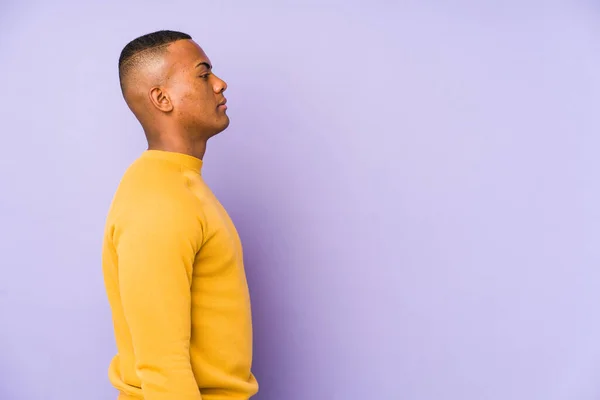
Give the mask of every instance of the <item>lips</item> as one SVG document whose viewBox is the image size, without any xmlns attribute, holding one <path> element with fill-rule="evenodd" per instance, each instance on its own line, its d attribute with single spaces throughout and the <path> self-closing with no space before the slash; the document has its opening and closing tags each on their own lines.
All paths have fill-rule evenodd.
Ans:
<svg viewBox="0 0 600 400">
<path fill-rule="evenodd" d="M 218 106 L 222 106 L 226 105 L 227 101 L 227 99 L 223 99 L 218 105 Z"/>
</svg>

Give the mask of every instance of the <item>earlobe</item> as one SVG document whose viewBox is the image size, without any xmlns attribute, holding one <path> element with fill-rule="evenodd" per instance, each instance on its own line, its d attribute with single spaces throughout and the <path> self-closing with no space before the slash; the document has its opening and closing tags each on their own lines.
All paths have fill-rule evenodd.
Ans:
<svg viewBox="0 0 600 400">
<path fill-rule="evenodd" d="M 164 90 L 159 87 L 155 87 L 150 90 L 149 97 L 150 95 L 150 100 L 154 107 L 164 112 L 169 112 L 173 110 L 173 106 L 168 95 Z"/>
</svg>

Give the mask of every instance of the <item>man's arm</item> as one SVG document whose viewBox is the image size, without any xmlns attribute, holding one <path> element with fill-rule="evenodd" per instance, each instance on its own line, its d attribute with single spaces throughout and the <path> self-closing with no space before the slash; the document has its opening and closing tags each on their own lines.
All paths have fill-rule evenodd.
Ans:
<svg viewBox="0 0 600 400">
<path fill-rule="evenodd" d="M 186 209 L 185 204 L 168 195 L 161 195 L 146 200 L 123 218 L 122 224 L 116 227 L 114 239 L 118 260 L 118 278 L 123 311 L 130 330 L 136 362 L 136 371 L 142 383 L 142 390 L 145 400 L 201 400 L 201 395 L 190 364 L 191 308 L 191 284 L 193 263 L 201 235 L 198 219 Z"/>
</svg>

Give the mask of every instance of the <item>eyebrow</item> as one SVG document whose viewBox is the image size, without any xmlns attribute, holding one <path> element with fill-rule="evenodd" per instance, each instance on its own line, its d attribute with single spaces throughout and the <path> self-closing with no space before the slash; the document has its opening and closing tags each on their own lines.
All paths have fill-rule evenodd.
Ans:
<svg viewBox="0 0 600 400">
<path fill-rule="evenodd" d="M 211 71 L 212 67 L 208 62 L 204 61 L 201 62 L 196 65 L 196 68 L 198 68 L 202 66 L 206 67 L 209 71 L 210 69 Z"/>
</svg>

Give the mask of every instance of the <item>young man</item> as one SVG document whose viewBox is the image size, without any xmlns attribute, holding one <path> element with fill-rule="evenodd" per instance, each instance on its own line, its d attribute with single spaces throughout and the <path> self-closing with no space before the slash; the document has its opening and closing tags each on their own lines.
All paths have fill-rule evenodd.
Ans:
<svg viewBox="0 0 600 400">
<path fill-rule="evenodd" d="M 119 61 L 119 78 L 125 101 L 142 126 L 148 141 L 148 148 L 127 170 L 116 192 L 107 217 L 102 256 L 105 284 L 112 313 L 118 353 L 109 366 L 109 379 L 120 392 L 119 400 L 247 400 L 257 392 L 258 385 L 251 371 L 252 355 L 252 333 L 250 303 L 243 263 L 242 248 L 236 229 L 226 212 L 202 179 L 201 171 L 207 140 L 227 128 L 229 121 L 224 93 L 228 85 L 212 72 L 211 62 L 203 51 L 187 34 L 171 31 L 158 31 L 135 39 L 123 48 Z"/>
</svg>

